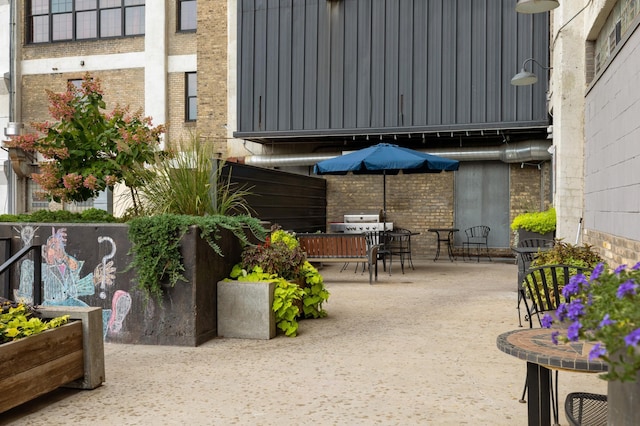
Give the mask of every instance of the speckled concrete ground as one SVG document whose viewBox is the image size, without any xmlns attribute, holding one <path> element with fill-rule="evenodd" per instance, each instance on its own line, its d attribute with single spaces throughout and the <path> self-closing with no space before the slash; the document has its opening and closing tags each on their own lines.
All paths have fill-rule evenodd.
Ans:
<svg viewBox="0 0 640 426">
<path fill-rule="evenodd" d="M 339 273 L 340 265 L 330 265 L 320 270 L 332 295 L 325 307 L 329 315 L 325 319 L 301 321 L 299 337 L 294 338 L 278 337 L 269 341 L 215 339 L 197 348 L 181 347 L 105 344 L 106 383 L 92 391 L 61 389 L 0 415 L 0 424 L 21 425 L 362 425 L 526 425 L 526 405 L 518 402 L 525 377 L 525 363 L 499 351 L 495 343 L 497 335 L 517 327 L 515 282 L 517 274 L 516 266 L 509 262 L 459 262 L 415 260 L 415 270 L 389 275 L 381 273 L 378 282 L 370 287 L 367 274 L 354 273 L 353 266 Z M 562 372 L 559 379 L 561 402 L 568 392 L 578 390 L 606 393 L 606 384 L 594 375 Z M 561 424 L 567 424 L 562 413 Z"/>
</svg>

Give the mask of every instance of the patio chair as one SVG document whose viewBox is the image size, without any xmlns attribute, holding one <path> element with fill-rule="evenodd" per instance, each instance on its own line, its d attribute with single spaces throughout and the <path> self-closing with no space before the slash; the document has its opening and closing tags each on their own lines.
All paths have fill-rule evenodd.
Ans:
<svg viewBox="0 0 640 426">
<path fill-rule="evenodd" d="M 518 267 L 517 296 L 518 294 L 517 305 L 518 316 L 519 322 L 519 326 L 522 327 L 520 306 L 525 294 L 522 284 L 525 276 L 529 269 L 531 263 L 534 259 L 539 251 L 547 250 L 551 248 L 555 245 L 555 241 L 546 239 L 535 238 L 519 240 L 518 244 L 518 248 L 538 248 L 539 250 L 535 252 L 531 251 L 520 251 L 514 250 L 517 256 L 516 260 Z"/>
<path fill-rule="evenodd" d="M 388 241 L 389 246 L 390 256 L 398 256 L 400 259 L 402 273 L 404 274 L 404 265 L 406 260 L 411 269 L 414 269 L 411 256 L 411 231 L 403 228 L 395 228 Z"/>
<path fill-rule="evenodd" d="M 484 247 L 485 252 L 491 262 L 488 247 L 488 236 L 490 231 L 490 227 L 485 225 L 479 225 L 470 227 L 464 230 L 466 237 L 466 241 L 463 242 L 463 258 L 468 257 L 471 261 L 470 252 L 470 247 L 476 247 L 477 260 L 479 263 L 480 255 L 480 249 Z"/>
<path fill-rule="evenodd" d="M 526 275 L 524 279 L 523 285 L 528 297 L 523 298 L 527 313 L 525 320 L 528 320 L 530 328 L 534 328 L 534 316 L 538 320 L 536 324 L 541 327 L 543 315 L 548 312 L 553 313 L 561 302 L 561 290 L 569 281 L 572 276 L 589 271 L 589 269 L 570 265 L 545 265 L 539 267 L 531 268 Z M 552 375 L 550 384 L 554 424 L 558 424 L 558 415 L 559 406 L 557 397 L 558 395 L 558 371 L 555 369 L 555 389 L 553 385 L 554 379 Z M 526 402 L 525 396 L 528 390 L 525 379 L 525 384 L 520 402 Z"/>
<path fill-rule="evenodd" d="M 574 426 L 591 425 L 596 426 L 600 425 L 607 426 L 607 418 L 608 404 L 607 395 L 597 394 L 582 392 L 574 392 L 568 394 L 565 400 L 565 415 L 570 425 Z"/>
<path fill-rule="evenodd" d="M 389 258 L 389 274 L 391 274 L 391 261 L 392 263 L 391 255 L 386 234 L 386 232 L 382 231 L 370 231 L 364 233 L 367 243 L 368 248 L 378 245 L 377 257 L 373 260 L 377 263 L 378 260 L 382 260 L 383 264 L 383 271 L 386 271 L 386 259 Z"/>
</svg>

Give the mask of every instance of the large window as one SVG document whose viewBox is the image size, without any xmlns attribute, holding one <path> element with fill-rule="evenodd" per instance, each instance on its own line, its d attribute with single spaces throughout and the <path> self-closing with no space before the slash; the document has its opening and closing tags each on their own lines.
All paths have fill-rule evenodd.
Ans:
<svg viewBox="0 0 640 426">
<path fill-rule="evenodd" d="M 196 30 L 197 24 L 197 19 L 196 0 L 178 0 L 178 17 L 177 21 L 178 25 L 177 31 L 192 31 Z"/>
<path fill-rule="evenodd" d="M 58 41 L 66 41 L 138 35 L 144 34 L 145 28 L 144 24 L 145 0 L 27 0 L 27 43 L 44 43 Z"/>
<path fill-rule="evenodd" d="M 194 72 L 190 72 L 185 74 L 185 118 L 186 121 L 196 121 L 197 117 L 197 74 Z"/>
</svg>

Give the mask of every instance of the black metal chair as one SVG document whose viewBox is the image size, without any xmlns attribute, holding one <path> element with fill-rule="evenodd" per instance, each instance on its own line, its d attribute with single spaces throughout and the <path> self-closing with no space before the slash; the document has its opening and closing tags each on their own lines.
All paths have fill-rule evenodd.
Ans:
<svg viewBox="0 0 640 426">
<path fill-rule="evenodd" d="M 528 320 L 530 328 L 534 327 L 533 317 L 537 317 L 537 325 L 542 326 L 542 319 L 544 314 L 548 312 L 553 313 L 561 302 L 561 291 L 564 285 L 568 284 L 572 276 L 589 271 L 591 269 L 569 265 L 545 265 L 543 266 L 531 268 L 526 275 L 523 282 L 527 297 L 523 298 L 527 313 L 525 320 Z M 554 380 L 552 376 L 550 385 L 554 424 L 558 424 L 559 411 L 558 392 L 558 371 L 556 370 Z M 528 389 L 526 381 L 520 402 L 526 402 L 525 397 Z M 555 380 L 555 388 L 552 384 Z"/>
<path fill-rule="evenodd" d="M 574 392 L 568 394 L 565 400 L 565 415 L 570 425 L 575 426 L 607 426 L 607 416 L 608 406 L 607 395 L 597 394 L 582 392 Z"/>
<path fill-rule="evenodd" d="M 388 234 L 388 248 L 391 256 L 398 256 L 400 260 L 402 273 L 404 274 L 404 265 L 406 260 L 411 269 L 414 269 L 411 256 L 411 231 L 403 228 L 395 228 L 392 233 Z"/>
<path fill-rule="evenodd" d="M 477 226 L 470 227 L 464 230 L 466 237 L 466 241 L 463 242 L 463 259 L 466 255 L 471 261 L 470 252 L 470 247 L 476 247 L 477 260 L 479 263 L 480 255 L 480 249 L 483 247 L 490 261 L 492 260 L 489 254 L 488 243 L 488 238 L 490 230 L 490 227 L 485 225 L 479 225 Z"/>
<path fill-rule="evenodd" d="M 525 295 L 524 289 L 522 284 L 525 276 L 529 269 L 531 263 L 539 252 L 553 248 L 555 241 L 546 239 L 536 238 L 532 238 L 528 239 L 524 239 L 518 242 L 518 247 L 514 250 L 517 256 L 516 260 L 518 267 L 517 296 L 517 306 L 519 325 L 522 328 L 521 313 L 520 305 Z M 531 250 L 535 248 L 536 250 Z"/>
</svg>

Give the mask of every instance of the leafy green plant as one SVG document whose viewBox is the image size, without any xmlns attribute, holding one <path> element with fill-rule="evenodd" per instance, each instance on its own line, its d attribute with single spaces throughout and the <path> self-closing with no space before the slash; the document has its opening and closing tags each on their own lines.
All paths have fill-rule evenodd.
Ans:
<svg viewBox="0 0 640 426">
<path fill-rule="evenodd" d="M 530 265 L 531 268 L 547 265 L 569 265 L 578 267 L 584 271 L 584 275 L 588 277 L 590 275 L 590 271 L 603 261 L 602 257 L 598 253 L 594 251 L 592 246 L 586 244 L 581 246 L 574 245 L 557 240 L 553 248 L 545 251 L 538 252 Z M 557 271 L 557 277 L 559 282 L 564 283 L 564 275 L 562 271 Z M 578 274 L 578 269 L 569 268 L 568 273 L 572 276 Z M 540 296 L 545 302 L 547 296 L 543 290 L 539 289 Z M 550 282 L 551 276 L 546 276 L 547 281 Z M 551 293 L 548 297 L 552 298 L 555 296 Z M 559 288 L 562 289 L 563 285 L 561 283 Z M 565 300 L 561 297 L 561 303 Z"/>
<path fill-rule="evenodd" d="M 69 315 L 60 316 L 43 322 L 38 316 L 37 312 L 30 306 L 0 298 L 0 343 L 4 343 L 35 335 L 47 330 L 61 326 L 67 323 L 69 319 Z"/>
<path fill-rule="evenodd" d="M 90 222 L 103 223 L 110 223 L 119 221 L 114 216 L 103 210 L 91 208 L 78 213 L 61 210 L 52 211 L 50 210 L 38 210 L 31 213 L 12 215 L 6 214 L 0 215 L 0 222 L 27 222 L 31 223 L 36 222 L 61 223 L 86 223 Z"/>
<path fill-rule="evenodd" d="M 554 231 L 556 228 L 556 213 L 554 208 L 551 208 L 543 212 L 530 212 L 521 214 L 515 217 L 510 226 L 513 231 L 520 229 L 541 234 L 545 234 Z"/>
<path fill-rule="evenodd" d="M 99 79 L 86 74 L 79 89 L 69 82 L 65 93 L 47 92 L 49 111 L 55 122 L 31 123 L 38 132 L 19 136 L 4 143 L 8 147 L 20 148 L 31 155 L 39 154 L 45 159 L 40 164 L 40 172 L 32 175 L 33 180 L 40 185 L 48 198 L 57 201 L 85 201 L 96 196 L 101 191 L 114 186 L 117 182 L 123 182 L 130 188 L 135 206 L 137 201 L 135 189 L 144 183 L 138 179 L 139 175 L 135 171 L 145 164 L 152 164 L 156 157 L 160 136 L 165 131 L 163 126 L 152 127 L 150 117 L 143 117 L 141 111 L 131 113 L 128 107 L 117 106 L 109 113 L 104 113 L 105 105 Z"/>
<path fill-rule="evenodd" d="M 589 278 L 581 275 L 573 276 L 570 283 L 563 288 L 563 296 L 570 302 L 559 305 L 555 315 L 560 322 L 569 323 L 566 332 L 557 331 L 551 336 L 554 340 L 573 341 L 580 339 L 597 342 L 589 353 L 589 360 L 600 358 L 609 364 L 608 372 L 601 377 L 608 380 L 635 381 L 640 370 L 640 296 L 640 262 L 630 268 L 623 264 L 613 271 L 605 263 L 599 263 Z M 543 318 L 543 325 L 550 328 L 554 320 L 549 314 Z"/>
<path fill-rule="evenodd" d="M 201 236 L 214 250 L 218 255 L 223 256 L 222 250 L 216 241 L 220 238 L 220 229 L 226 229 L 232 232 L 244 246 L 250 244 L 246 232 L 251 232 L 259 238 L 263 238 L 266 232 L 258 219 L 248 216 L 226 216 L 222 215 L 194 216 L 165 214 L 153 216 L 139 217 L 130 221 L 128 234 L 132 245 L 130 253 L 134 257 L 128 269 L 135 269 L 137 276 L 137 286 L 148 296 L 154 296 L 157 300 L 161 300 L 163 294 L 162 281 L 167 282 L 172 288 L 179 281 L 187 281 L 183 274 L 185 270 L 180 252 L 180 240 L 187 231 L 190 225 L 196 225 L 200 230 Z"/>
<path fill-rule="evenodd" d="M 602 257 L 594 250 L 592 246 L 585 244 L 581 246 L 574 245 L 557 240 L 553 248 L 537 253 L 535 258 L 531 263 L 531 267 L 538 266 L 558 264 L 572 265 L 584 268 L 593 269 L 599 263 L 603 262 Z"/>
<path fill-rule="evenodd" d="M 316 268 L 307 261 L 304 253 L 294 235 L 280 229 L 276 226 L 264 244 L 244 247 L 241 263 L 235 265 L 230 275 L 233 279 L 249 281 L 276 281 L 273 309 L 276 315 L 276 323 L 279 329 L 283 330 L 287 336 L 296 336 L 298 327 L 297 318 L 320 318 L 328 315 L 321 305 L 328 300 L 330 294 L 325 288 L 323 278 Z"/>
</svg>

